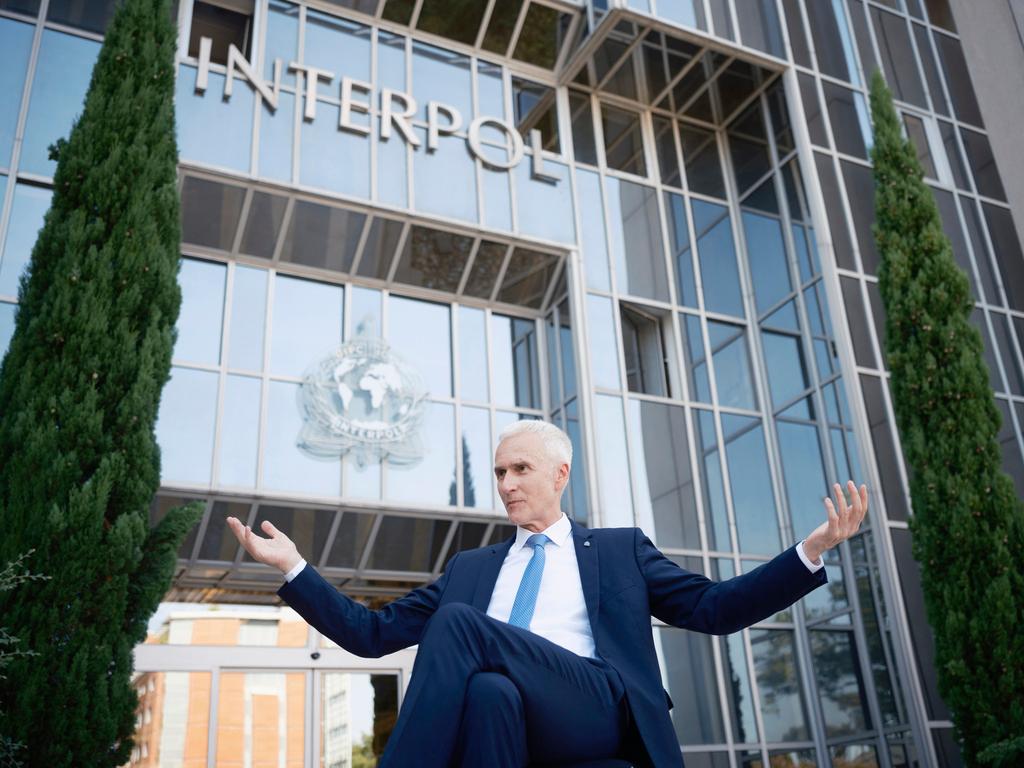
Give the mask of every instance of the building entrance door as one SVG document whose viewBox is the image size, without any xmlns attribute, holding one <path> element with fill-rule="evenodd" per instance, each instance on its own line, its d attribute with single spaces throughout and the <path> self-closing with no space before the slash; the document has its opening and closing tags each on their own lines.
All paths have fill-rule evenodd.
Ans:
<svg viewBox="0 0 1024 768">
<path fill-rule="evenodd" d="M 170 630 L 135 648 L 135 681 L 140 703 L 137 716 L 136 745 L 129 765 L 150 768 L 371 768 L 376 765 L 395 722 L 399 705 L 411 672 L 415 652 L 407 650 L 379 659 L 361 659 L 339 648 L 284 608 L 254 619 L 227 606 L 211 611 L 209 605 L 197 605 L 193 619 L 186 610 L 169 618 Z M 180 640 L 225 641 L 232 632 L 215 633 L 205 624 L 242 622 L 232 644 L 197 644 Z M 174 623 L 192 621 L 191 631 L 175 630 Z"/>
</svg>

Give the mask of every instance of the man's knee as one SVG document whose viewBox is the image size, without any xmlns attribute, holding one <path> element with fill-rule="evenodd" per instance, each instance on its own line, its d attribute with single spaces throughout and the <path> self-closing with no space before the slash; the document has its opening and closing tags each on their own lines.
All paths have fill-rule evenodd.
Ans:
<svg viewBox="0 0 1024 768">
<path fill-rule="evenodd" d="M 486 615 L 470 605 L 462 603 L 448 603 L 437 609 L 426 624 L 425 630 L 427 634 L 443 630 L 461 629 L 479 623 Z"/>
<path fill-rule="evenodd" d="M 475 674 L 470 678 L 467 688 L 466 708 L 477 709 L 494 714 L 503 713 L 521 717 L 523 712 L 523 703 L 519 692 L 515 685 L 509 678 L 502 674 L 493 672 L 480 672 Z"/>
</svg>

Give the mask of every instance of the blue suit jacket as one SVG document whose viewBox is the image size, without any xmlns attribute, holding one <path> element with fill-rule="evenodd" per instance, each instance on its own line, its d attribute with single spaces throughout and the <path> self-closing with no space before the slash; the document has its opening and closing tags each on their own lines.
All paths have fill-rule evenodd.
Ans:
<svg viewBox="0 0 1024 768">
<path fill-rule="evenodd" d="M 661 554 L 639 528 L 588 529 L 573 523 L 573 537 L 585 600 L 598 656 L 620 672 L 642 752 L 631 756 L 636 765 L 683 766 L 682 759 L 661 680 L 653 639 L 651 615 L 673 626 L 711 634 L 732 633 L 775 614 L 826 582 L 824 568 L 812 575 L 792 547 L 749 573 L 719 583 L 685 570 Z M 342 647 L 358 656 L 377 657 L 417 644 L 425 625 L 438 607 L 451 602 L 466 603 L 486 612 L 501 566 L 514 540 L 456 554 L 438 581 L 414 591 L 374 612 L 343 596 L 309 566 L 277 593 L 315 628 Z"/>
</svg>

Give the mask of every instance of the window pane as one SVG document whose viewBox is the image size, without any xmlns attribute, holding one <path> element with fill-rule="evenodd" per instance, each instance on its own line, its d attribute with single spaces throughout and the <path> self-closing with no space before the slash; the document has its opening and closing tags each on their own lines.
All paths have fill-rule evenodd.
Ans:
<svg viewBox="0 0 1024 768">
<path fill-rule="evenodd" d="M 0 295 L 16 297 L 18 292 L 19 280 L 30 260 L 31 254 L 52 198 L 52 190 L 17 183 L 14 188 L 14 196 L 2 258 L 0 262 Z"/>
<path fill-rule="evenodd" d="M 375 519 L 374 515 L 345 511 L 343 515 L 327 558 L 328 567 L 353 568 L 359 563 Z"/>
<path fill-rule="evenodd" d="M 575 245 L 576 241 L 575 221 L 572 204 L 572 196 L 566 192 L 570 185 L 569 165 L 545 159 L 545 172 L 558 180 L 553 183 L 532 177 L 531 163 L 527 161 L 520 162 L 514 170 L 517 197 L 518 217 L 518 229 L 521 235 Z"/>
<path fill-rule="evenodd" d="M 916 156 L 922 167 L 925 176 L 930 179 L 937 179 L 938 177 L 931 155 L 927 134 L 923 120 L 910 114 L 903 114 L 903 122 L 908 136 L 915 150 Z"/>
<path fill-rule="evenodd" d="M 1024 258 L 1010 211 L 1006 208 L 984 203 L 983 207 L 991 238 L 996 261 L 999 266 L 1010 309 L 1024 310 Z"/>
<path fill-rule="evenodd" d="M 659 657 L 663 664 L 670 694 L 674 701 L 680 701 L 672 710 L 672 718 L 677 738 L 683 744 L 706 744 L 723 742 L 725 739 L 710 637 L 673 628 L 657 628 L 656 642 L 660 652 Z M 687 765 L 691 764 L 690 754 L 687 754 Z"/>
<path fill-rule="evenodd" d="M 569 99 L 574 153 L 576 161 L 594 165 L 598 165 L 596 144 L 594 136 L 592 109 L 589 96 L 575 91 L 569 90 Z"/>
<path fill-rule="evenodd" d="M 374 217 L 362 251 L 358 268 L 358 274 L 364 276 L 384 279 L 388 276 L 403 228 L 403 223 L 378 217 Z"/>
<path fill-rule="evenodd" d="M 180 159 L 245 173 L 250 170 L 254 93 L 249 87 L 235 87 L 229 102 L 222 98 L 226 76 L 210 71 L 208 87 L 205 93 L 195 93 L 197 71 L 194 67 L 183 64 L 179 66 L 176 89 L 175 106 Z M 319 125 L 328 125 L 331 120 L 323 114 L 326 105 L 321 102 Z M 304 133 L 310 124 L 303 125 Z"/>
<path fill-rule="evenodd" d="M 469 45 L 474 45 L 486 6 L 481 3 L 463 4 L 454 8 L 445 0 L 424 0 L 417 22 L 417 29 L 431 33 Z"/>
<path fill-rule="evenodd" d="M 214 426 L 217 396 L 218 374 L 174 366 L 169 380 L 162 392 L 159 415 L 155 431 L 161 451 L 161 479 L 166 483 L 180 482 L 200 484 L 209 484 L 213 454 Z"/>
<path fill-rule="evenodd" d="M 647 174 L 644 158 L 643 143 L 638 114 L 601 104 L 601 111 L 605 150 L 606 162 L 610 168 L 642 176 Z"/>
<path fill-rule="evenodd" d="M 484 310 L 466 307 L 459 307 L 459 316 L 460 389 L 462 399 L 484 402 L 489 402 L 488 385 L 486 338 L 486 323 Z"/>
<path fill-rule="evenodd" d="M 606 183 L 612 252 L 615 265 L 619 292 L 664 301 L 668 301 L 668 285 L 662 241 L 656 189 L 608 177 Z"/>
<path fill-rule="evenodd" d="M 610 289 L 607 243 L 601 193 L 600 178 L 597 174 L 577 169 L 577 191 L 581 225 L 582 248 L 585 264 L 588 287 L 606 291 Z"/>
<path fill-rule="evenodd" d="M 340 494 L 341 464 L 336 461 L 325 461 L 314 457 L 302 449 L 300 436 L 304 425 L 298 406 L 299 384 L 288 382 L 270 381 L 268 392 L 262 485 L 268 490 L 284 491 L 313 496 L 335 497 Z"/>
<path fill-rule="evenodd" d="M 0 362 L 6 353 L 14 333 L 15 321 L 16 305 L 12 303 L 0 302 Z"/>
<path fill-rule="evenodd" d="M 984 125 L 971 80 L 959 40 L 943 34 L 933 32 L 933 35 L 941 66 L 944 73 L 956 116 L 961 120 L 976 126 L 983 127 Z"/>
<path fill-rule="evenodd" d="M 725 198 L 725 190 L 716 136 L 713 132 L 680 124 L 680 136 L 688 186 L 691 191 L 715 197 Z"/>
<path fill-rule="evenodd" d="M 305 672 L 278 673 L 274 672 L 222 672 L 220 676 L 216 741 L 217 745 L 216 765 L 227 765 L 241 763 L 244 756 L 255 754 L 279 755 L 286 765 L 302 765 L 305 759 L 304 750 L 303 726 L 305 715 Z"/>
<path fill-rule="evenodd" d="M 708 529 L 710 549 L 722 551 L 732 551 L 732 546 L 729 531 L 724 486 L 713 413 L 707 411 L 694 409 L 693 419 L 698 455 L 698 464 L 701 474 L 704 507 L 706 516 L 710 518 L 711 524 Z"/>
<path fill-rule="evenodd" d="M 779 57 L 785 56 L 780 25 L 777 10 L 774 0 L 756 0 L 745 5 L 742 12 L 737 9 L 739 27 L 742 40 L 745 45 L 758 49 Z"/>
<path fill-rule="evenodd" d="M 978 193 L 985 196 L 1005 201 L 1006 197 L 994 156 L 988 138 L 984 134 L 962 128 L 961 133 L 967 158 L 974 177 Z"/>
<path fill-rule="evenodd" d="M 342 339 L 342 287 L 280 275 L 276 275 L 274 287 L 273 325 L 271 331 L 271 372 L 276 375 L 302 376 L 308 367 L 337 347 Z"/>
<path fill-rule="evenodd" d="M 743 212 L 742 217 L 745 235 L 748 245 L 749 260 L 757 310 L 759 315 L 776 304 L 792 291 L 792 287 L 782 233 L 781 224 L 777 219 L 748 212 Z"/>
<path fill-rule="evenodd" d="M 750 364 L 744 327 L 717 322 L 708 320 L 708 331 L 718 393 L 719 404 L 732 407 L 756 409 L 757 405 L 751 377 Z"/>
<path fill-rule="evenodd" d="M 321 205 L 303 200 L 295 200 L 288 231 L 280 253 L 281 261 L 344 272 L 350 270 L 366 219 L 365 214 Z"/>
<path fill-rule="evenodd" d="M 924 26 L 917 24 L 912 24 L 918 52 L 925 74 L 929 92 L 934 110 L 945 117 L 950 115 L 948 103 L 942 89 L 935 57 L 932 51 L 928 31 Z"/>
<path fill-rule="evenodd" d="M 389 302 L 388 341 L 395 352 L 403 358 L 419 375 L 428 393 L 449 397 L 452 393 L 452 365 L 450 315 L 450 306 L 415 300 L 390 295 Z"/>
<path fill-rule="evenodd" d="M 876 8 L 870 9 L 887 82 L 892 87 L 895 98 L 915 105 L 927 110 L 927 101 L 917 68 L 916 59 L 913 52 L 905 18 Z"/>
<path fill-rule="evenodd" d="M 540 408 L 539 377 L 537 362 L 536 333 L 533 321 L 491 315 L 491 345 L 494 382 L 494 399 L 496 404 L 532 408 Z"/>
<path fill-rule="evenodd" d="M 765 739 L 770 742 L 803 740 L 808 738 L 805 707 L 796 666 L 793 637 L 793 632 L 774 630 L 750 630 L 750 636 L 756 676 L 760 692 L 761 710 L 765 731 Z"/>
<path fill-rule="evenodd" d="M 446 403 L 426 402 L 421 429 L 424 448 L 423 459 L 416 464 L 388 465 L 386 498 L 393 500 L 414 503 L 419 505 L 443 506 L 456 504 L 456 483 L 454 406 Z"/>
<path fill-rule="evenodd" d="M 88 3 L 78 2 L 74 0 L 51 0 L 48 7 L 47 20 L 81 28 L 92 32 L 103 33 L 112 17 L 117 5 L 117 0 L 92 0 Z"/>
<path fill-rule="evenodd" d="M 852 215 L 852 221 L 857 238 L 863 267 L 867 273 L 876 274 L 880 258 L 872 227 L 875 220 L 874 205 L 874 178 L 871 168 L 843 160 L 841 166 L 845 182 Z"/>
<path fill-rule="evenodd" d="M 684 408 L 631 399 L 628 406 L 631 437 L 636 457 L 633 465 L 638 474 L 637 521 L 639 526 L 651 533 L 658 547 L 700 548 L 694 481 L 691 470 Z"/>
<path fill-rule="evenodd" d="M 476 163 L 459 138 L 441 136 L 436 151 L 416 150 L 413 154 L 414 192 L 417 210 L 475 223 L 478 218 L 476 186 Z M 425 148 L 427 141 L 426 129 L 417 128 L 416 132 Z M 401 138 L 393 137 L 390 141 L 401 142 Z"/>
<path fill-rule="evenodd" d="M 815 160 L 833 241 L 833 245 L 838 265 L 843 268 L 855 270 L 856 266 L 854 261 L 852 245 L 847 227 L 846 218 L 839 192 L 835 169 L 831 157 L 820 153 L 815 153 Z"/>
<path fill-rule="evenodd" d="M 685 369 L 689 375 L 690 395 L 692 399 L 709 404 L 712 400 L 700 317 L 688 314 L 680 314 L 684 343 L 683 347 L 686 360 Z"/>
<path fill-rule="evenodd" d="M 242 188 L 223 184 L 191 176 L 185 179 L 182 190 L 181 216 L 182 220 L 182 242 L 225 251 L 232 251 L 246 191 Z"/>
<path fill-rule="evenodd" d="M 693 216 L 704 295 L 705 309 L 743 317 L 744 313 L 734 243 L 728 210 L 725 206 L 721 206 L 694 199 L 692 203 Z"/>
<path fill-rule="evenodd" d="M 319 100 L 316 107 L 316 119 L 311 121 L 303 120 L 300 128 L 301 154 L 299 173 L 301 184 L 364 199 L 370 198 L 370 137 L 338 129 L 339 117 L 339 107 Z M 401 141 L 393 136 L 392 141 Z"/>
<path fill-rule="evenodd" d="M 455 293 L 459 285 L 473 245 L 473 238 L 413 225 L 405 243 L 394 278 L 398 282 Z"/>
<path fill-rule="evenodd" d="M 0 18 L 0 94 L 4 94 L 0 100 L 0 167 L 9 167 L 17 123 L 21 104 L 23 87 L 33 35 L 32 25 Z"/>
<path fill-rule="evenodd" d="M 508 247 L 500 243 L 482 241 L 479 246 L 463 291 L 464 295 L 480 298 L 489 299 L 495 288 L 495 283 L 508 252 Z"/>
<path fill-rule="evenodd" d="M 397 716 L 398 702 L 398 678 L 391 674 L 378 674 L 327 672 L 322 674 L 322 689 L 321 752 L 319 766 L 374 766 L 382 754 Z"/>
<path fill-rule="evenodd" d="M 665 206 L 668 219 L 669 241 L 675 267 L 677 283 L 677 299 L 680 304 L 693 308 L 698 308 L 698 298 L 694 274 L 692 250 L 690 246 L 687 212 L 683 196 L 667 192 L 665 196 Z"/>
<path fill-rule="evenodd" d="M 178 280 L 182 294 L 181 311 L 176 325 L 177 337 L 173 355 L 176 360 L 217 365 L 220 361 L 226 270 L 226 265 L 190 259 L 182 259 Z"/>
<path fill-rule="evenodd" d="M 67 137 L 76 116 L 80 114 L 92 71 L 100 46 L 98 42 L 57 32 L 49 29 L 43 31 L 39 55 L 34 76 L 28 117 L 26 123 L 20 163 L 21 170 L 52 177 L 57 164 L 48 159 L 48 146 L 61 137 Z"/>
<path fill-rule="evenodd" d="M 847 735 L 872 728 L 866 705 L 863 682 L 857 658 L 853 633 L 844 631 L 818 631 L 811 631 L 811 646 L 819 697 L 823 708 L 826 733 L 828 737 Z"/>
<path fill-rule="evenodd" d="M 663 321 L 661 317 L 648 311 L 644 307 L 632 306 L 621 303 L 620 308 L 621 329 L 624 347 L 624 356 L 627 387 L 630 391 L 669 397 L 667 371 L 667 358 L 666 347 L 663 335 Z"/>
<path fill-rule="evenodd" d="M 630 488 L 630 474 L 626 468 L 630 466 L 627 451 L 621 398 L 602 395 L 595 395 L 596 432 L 601 436 L 597 446 L 597 457 L 599 488 L 602 507 L 602 525 L 610 527 L 635 525 Z"/>
<path fill-rule="evenodd" d="M 497 297 L 498 301 L 540 309 L 549 290 L 560 259 L 555 255 L 515 246 L 505 272 Z"/>
<path fill-rule="evenodd" d="M 513 55 L 518 60 L 548 69 L 553 69 L 557 59 L 561 42 L 568 27 L 569 15 L 535 3 L 531 3 L 524 21 Z"/>
<path fill-rule="evenodd" d="M 266 271 L 238 265 L 235 269 L 233 280 L 232 314 L 230 324 L 228 363 L 229 367 L 260 371 L 263 366 L 264 337 L 268 275 Z"/>
<path fill-rule="evenodd" d="M 303 60 L 305 64 L 364 81 L 370 81 L 370 29 L 363 25 L 310 9 L 307 14 Z"/>
<path fill-rule="evenodd" d="M 471 78 L 470 61 L 469 56 L 416 41 L 413 45 L 413 94 L 423 116 L 429 101 L 434 100 L 455 107 L 463 117 L 464 121 L 468 124 L 469 116 L 473 114 L 471 100 Z"/>
<path fill-rule="evenodd" d="M 587 316 L 590 346 L 590 358 L 594 384 L 597 386 L 618 389 L 620 385 L 618 355 L 613 352 L 617 349 L 613 311 L 610 299 L 590 294 L 587 297 Z"/>
<path fill-rule="evenodd" d="M 810 28 L 818 58 L 818 66 L 823 73 L 857 84 L 858 80 L 854 66 L 850 34 L 847 28 L 841 4 L 817 0 L 818 1 L 805 3 Z"/>
<path fill-rule="evenodd" d="M 259 379 L 242 376 L 229 375 L 226 380 L 221 421 L 221 432 L 219 464 L 219 485 L 249 487 L 255 487 L 256 479 L 257 454 L 259 445 L 260 403 L 261 383 Z"/>
<path fill-rule="evenodd" d="M 515 124 L 525 143 L 529 146 L 531 130 L 540 130 L 543 149 L 556 153 L 561 152 L 558 130 L 557 107 L 554 88 L 528 81 L 518 77 L 511 77 L 513 115 Z"/>
<path fill-rule="evenodd" d="M 777 431 L 790 515 L 795 536 L 803 536 L 815 529 L 822 521 L 824 515 L 822 499 L 830 493 L 830 484 L 824 472 L 821 446 L 817 428 L 811 425 L 778 421 Z"/>
<path fill-rule="evenodd" d="M 774 502 L 763 428 L 760 420 L 728 414 L 722 414 L 722 422 L 726 443 L 726 455 L 729 467 L 731 491 L 739 544 L 741 552 L 774 555 L 779 551 L 780 537 L 777 513 Z"/>
<path fill-rule="evenodd" d="M 493 458 L 491 451 L 490 416 L 488 410 L 479 408 L 463 407 L 461 412 L 462 424 L 461 446 L 463 465 L 463 502 L 465 506 L 491 510 L 495 505 L 493 476 L 492 471 Z"/>
<path fill-rule="evenodd" d="M 287 204 L 287 198 L 255 190 L 252 197 L 240 249 L 240 253 L 267 259 L 272 258 Z"/>
<path fill-rule="evenodd" d="M 428 572 L 433 570 L 451 522 L 430 519 L 385 515 L 382 519 L 367 564 L 367 568 L 377 570 Z M 454 491 L 454 483 L 449 490 Z"/>
<path fill-rule="evenodd" d="M 719 641 L 721 648 L 725 678 L 729 681 L 726 686 L 727 696 L 729 700 L 729 711 L 732 718 L 734 738 L 738 743 L 758 742 L 758 729 L 754 713 L 753 694 L 746 660 L 747 655 L 743 642 L 743 636 L 739 633 L 733 633 Z M 721 573 L 721 578 L 728 578 L 732 573 Z M 719 560 L 723 564 L 733 565 L 730 561 Z"/>
<path fill-rule="evenodd" d="M 823 82 L 823 88 L 837 150 L 843 153 L 866 159 L 867 153 L 865 137 L 869 135 L 869 131 L 866 111 L 861 94 L 828 82 Z"/>
</svg>

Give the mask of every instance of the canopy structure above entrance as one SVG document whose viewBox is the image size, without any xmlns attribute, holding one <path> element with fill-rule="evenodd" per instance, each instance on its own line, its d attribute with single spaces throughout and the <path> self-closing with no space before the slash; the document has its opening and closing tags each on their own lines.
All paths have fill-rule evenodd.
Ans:
<svg viewBox="0 0 1024 768">
<path fill-rule="evenodd" d="M 294 540 L 301 554 L 322 573 L 327 580 L 351 596 L 371 600 L 391 599 L 436 578 L 452 555 L 459 551 L 507 539 L 514 529 L 498 514 L 474 516 L 415 513 L 380 509 L 331 508 L 289 503 L 207 497 L 203 517 L 182 545 L 173 584 L 165 600 L 175 602 L 208 602 L 270 604 L 279 602 L 276 592 L 283 581 L 279 572 L 251 560 L 224 523 L 228 516 L 236 516 L 257 531 L 265 519 Z M 184 496 L 160 495 L 155 498 L 150 511 L 151 525 L 163 517 L 168 510 L 191 499 Z"/>
</svg>

